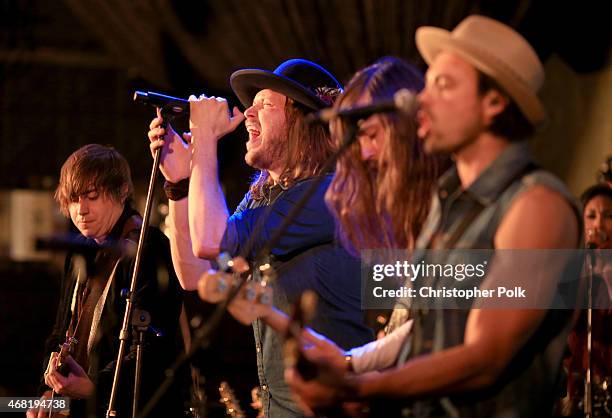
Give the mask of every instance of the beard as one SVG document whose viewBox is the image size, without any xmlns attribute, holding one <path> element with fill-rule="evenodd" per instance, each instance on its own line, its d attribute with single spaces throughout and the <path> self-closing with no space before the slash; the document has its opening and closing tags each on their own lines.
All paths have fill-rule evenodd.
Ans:
<svg viewBox="0 0 612 418">
<path fill-rule="evenodd" d="M 281 138 L 280 135 L 270 138 L 263 138 L 261 144 L 255 148 L 247 151 L 245 155 L 245 162 L 252 167 L 261 170 L 272 170 L 277 169 L 283 165 L 286 157 L 286 144 L 285 138 Z"/>
</svg>

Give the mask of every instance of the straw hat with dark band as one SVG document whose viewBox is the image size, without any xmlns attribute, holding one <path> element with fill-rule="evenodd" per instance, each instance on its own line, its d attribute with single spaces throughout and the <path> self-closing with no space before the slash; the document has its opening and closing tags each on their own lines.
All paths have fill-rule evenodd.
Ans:
<svg viewBox="0 0 612 418">
<path fill-rule="evenodd" d="M 544 73 L 542 64 L 532 47 L 522 36 L 511 28 L 495 20 L 483 16 L 473 15 L 464 19 L 452 32 L 437 27 L 419 27 L 416 32 L 416 44 L 425 61 L 430 64 L 439 52 L 446 51 L 455 53 L 497 82 L 515 102 L 526 118 L 536 127 L 545 120 L 546 114 L 537 94 L 544 81 Z"/>
<path fill-rule="evenodd" d="M 316 63 L 303 59 L 291 59 L 283 63 L 272 72 L 260 69 L 244 69 L 234 72 L 230 78 L 231 87 L 242 104 L 246 107 L 250 107 L 257 92 L 263 89 L 269 89 L 291 98 L 312 110 L 318 110 L 330 106 L 337 95 L 342 92 L 342 86 L 333 75 Z"/>
</svg>

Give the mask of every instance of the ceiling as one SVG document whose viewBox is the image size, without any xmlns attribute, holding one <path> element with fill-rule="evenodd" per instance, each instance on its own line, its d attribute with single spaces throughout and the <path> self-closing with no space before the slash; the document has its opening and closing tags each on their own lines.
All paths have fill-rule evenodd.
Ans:
<svg viewBox="0 0 612 418">
<path fill-rule="evenodd" d="M 476 13 L 487 15 L 506 22 L 520 31 L 533 43 L 543 60 L 556 51 L 578 71 L 591 71 L 604 65 L 608 56 L 610 26 L 603 9 L 603 2 L 557 2 L 515 0 L 429 1 L 389 0 L 265 0 L 255 1 L 233 0 L 187 1 L 153 0 L 74 0 L 54 1 L 32 0 L 7 1 L 2 2 L 2 59 L 6 63 L 22 60 L 54 61 L 63 64 L 99 67 L 110 66 L 124 69 L 132 78 L 167 91 L 181 92 L 197 87 L 228 93 L 228 75 L 237 68 L 252 67 L 272 69 L 281 62 L 291 57 L 305 57 L 320 63 L 345 79 L 357 69 L 384 55 L 397 55 L 423 66 L 414 44 L 414 32 L 418 26 L 431 25 L 452 28 L 466 15 Z"/>
<path fill-rule="evenodd" d="M 384 55 L 399 55 L 425 69 L 414 44 L 414 34 L 417 27 L 428 24 L 451 29 L 468 14 L 479 13 L 501 20 L 516 28 L 530 40 L 544 61 L 554 52 L 579 73 L 594 71 L 607 65 L 610 54 L 610 17 L 603 9 L 605 2 L 590 1 L 460 0 L 225 0 L 193 1 L 147 0 L 1 0 L 0 6 L 0 122 L 0 188 L 26 187 L 47 188 L 54 184 L 60 164 L 78 146 L 92 142 L 112 144 L 125 154 L 133 169 L 134 177 L 144 179 L 150 174 L 150 159 L 146 145 L 146 130 L 153 111 L 131 103 L 133 89 L 155 90 L 182 97 L 194 93 L 224 96 L 237 105 L 229 87 L 229 75 L 237 69 L 251 67 L 273 69 L 284 60 L 296 57 L 308 58 L 328 68 L 341 80 L 347 80 L 354 71 Z M 242 160 L 244 133 L 239 129 L 232 139 L 221 141 L 221 172 L 228 167 L 231 174 L 222 179 L 229 190 L 238 187 L 235 195 L 238 200 L 249 177 L 235 174 L 248 171 Z"/>
</svg>

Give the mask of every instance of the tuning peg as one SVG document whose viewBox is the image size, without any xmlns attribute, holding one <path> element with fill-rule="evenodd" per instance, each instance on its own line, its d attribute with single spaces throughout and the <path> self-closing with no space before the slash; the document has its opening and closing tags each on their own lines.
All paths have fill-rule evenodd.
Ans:
<svg viewBox="0 0 612 418">
<path fill-rule="evenodd" d="M 264 288 L 263 291 L 259 297 L 259 302 L 264 305 L 272 305 L 272 293 L 270 288 Z"/>
<path fill-rule="evenodd" d="M 257 294 L 256 290 L 252 284 L 253 283 L 250 283 L 245 286 L 245 299 L 249 301 L 254 301 L 257 295 Z"/>
<path fill-rule="evenodd" d="M 220 271 L 226 272 L 231 272 L 232 270 L 232 259 L 229 253 L 227 252 L 224 252 L 220 253 L 216 260 Z"/>
<path fill-rule="evenodd" d="M 276 271 L 272 266 L 270 263 L 265 263 L 259 266 L 259 267 L 262 277 L 262 286 L 266 286 L 268 283 L 272 283 L 276 280 L 277 276 Z"/>
<path fill-rule="evenodd" d="M 226 279 L 221 274 L 218 278 L 217 285 L 217 291 L 220 293 L 224 293 L 227 291 L 229 287 Z"/>
</svg>

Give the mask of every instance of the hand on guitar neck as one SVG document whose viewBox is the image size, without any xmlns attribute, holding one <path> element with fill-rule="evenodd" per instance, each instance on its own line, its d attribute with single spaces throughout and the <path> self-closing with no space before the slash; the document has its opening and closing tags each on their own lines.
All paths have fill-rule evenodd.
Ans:
<svg viewBox="0 0 612 418">
<path fill-rule="evenodd" d="M 295 306 L 290 316 L 272 306 L 272 289 L 266 280 L 261 282 L 247 281 L 245 284 L 238 274 L 245 274 L 249 269 L 248 264 L 242 258 L 233 259 L 234 274 L 211 270 L 203 274 L 198 284 L 199 296 L 205 301 L 211 303 L 219 303 L 227 299 L 233 290 L 239 288 L 238 292 L 228 305 L 227 310 L 237 320 L 246 325 L 251 324 L 255 319 L 259 318 L 276 331 L 285 336 L 284 354 L 287 372 L 306 384 L 318 385 L 324 390 L 337 389 L 331 393 L 339 393 L 348 389 L 344 376 L 349 370 L 344 351 L 327 338 L 304 326 L 309 320 L 314 310 L 313 294 L 306 292 Z M 313 411 L 298 399 L 298 403 L 306 413 L 314 415 Z M 343 416 L 361 416 L 361 413 L 349 413 L 345 410 Z M 362 410 L 360 405 L 356 410 Z M 335 405 L 330 401 L 329 406 Z M 340 415 L 335 411 L 334 416 Z"/>
<path fill-rule="evenodd" d="M 66 369 L 66 377 L 57 369 L 58 356 L 53 352 L 50 362 L 51 366 L 45 376 L 45 383 L 56 393 L 62 396 L 66 396 L 71 398 L 80 399 L 88 398 L 93 395 L 94 389 L 93 383 L 89 378 L 87 374 L 83 369 L 70 355 L 66 357 L 65 361 Z"/>
<path fill-rule="evenodd" d="M 63 390 L 63 385 L 56 385 L 59 377 L 63 378 L 70 373 L 71 363 L 68 358 L 74 351 L 77 341 L 74 337 L 67 335 L 64 343 L 59 346 L 59 351 L 51 353 L 44 376 L 44 381 L 51 389 L 43 393 L 40 400 L 52 400 L 58 395 L 63 395 L 60 391 L 60 386 Z M 27 411 L 26 416 L 30 418 L 56 417 L 60 418 L 69 416 L 69 410 L 55 410 L 51 407 L 47 408 L 32 409 Z M 49 405 L 54 405 L 51 401 Z M 70 358 L 73 363 L 75 361 Z"/>
<path fill-rule="evenodd" d="M 53 400 L 57 395 L 77 399 L 87 398 L 93 395 L 94 391 L 94 387 L 93 383 L 83 369 L 70 355 L 76 342 L 73 338 L 69 340 L 61 346 L 59 352 L 52 352 L 49 361 L 47 368 L 44 374 L 44 381 L 52 389 L 42 394 L 41 399 Z M 40 408 L 36 410 L 28 410 L 26 414 L 27 418 L 66 418 L 69 414 L 69 410 L 58 410 L 51 408 Z"/>
</svg>

